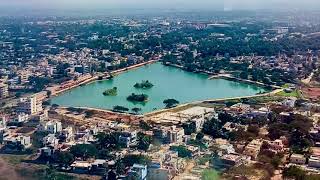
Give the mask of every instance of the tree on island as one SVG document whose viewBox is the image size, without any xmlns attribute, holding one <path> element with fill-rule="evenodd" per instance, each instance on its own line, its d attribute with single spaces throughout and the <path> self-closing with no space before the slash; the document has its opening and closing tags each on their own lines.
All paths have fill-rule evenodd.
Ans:
<svg viewBox="0 0 320 180">
<path fill-rule="evenodd" d="M 139 114 L 140 111 L 142 111 L 142 109 L 137 107 L 133 108 L 130 110 L 136 114 Z"/>
<path fill-rule="evenodd" d="M 108 89 L 105 91 L 103 93 L 104 96 L 117 96 L 117 87 L 113 87 L 112 89 Z"/>
<path fill-rule="evenodd" d="M 114 106 L 113 109 L 113 111 L 120 112 L 125 112 L 129 111 L 129 109 L 125 107 L 121 106 Z"/>
<path fill-rule="evenodd" d="M 166 108 L 172 108 L 178 105 L 179 103 L 180 102 L 174 99 L 167 99 L 162 102 L 165 104 Z"/>
<path fill-rule="evenodd" d="M 147 80 L 145 81 L 140 82 L 142 83 L 137 83 L 133 86 L 136 88 L 145 89 L 149 89 L 153 87 L 154 85 L 150 82 Z"/>
<path fill-rule="evenodd" d="M 148 99 L 148 95 L 144 94 L 135 94 L 133 93 L 127 97 L 127 100 L 133 102 L 146 102 Z"/>
</svg>

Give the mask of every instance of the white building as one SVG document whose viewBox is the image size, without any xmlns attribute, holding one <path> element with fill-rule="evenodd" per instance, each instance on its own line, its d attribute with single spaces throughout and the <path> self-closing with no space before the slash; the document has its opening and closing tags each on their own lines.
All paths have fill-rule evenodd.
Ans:
<svg viewBox="0 0 320 180">
<path fill-rule="evenodd" d="M 45 131 L 50 133 L 53 134 L 57 133 L 62 131 L 62 123 L 58 121 L 47 121 L 49 122 L 44 122 L 39 125 L 38 130 L 39 131 Z"/>
<path fill-rule="evenodd" d="M 5 98 L 9 96 L 8 85 L 6 84 L 0 84 L 0 98 Z"/>
<path fill-rule="evenodd" d="M 13 121 L 17 123 L 25 122 L 29 120 L 29 115 L 24 113 L 19 113 L 18 115 Z"/>
<path fill-rule="evenodd" d="M 305 159 L 304 155 L 298 154 L 292 154 L 290 158 L 290 163 L 297 164 L 301 164 L 302 165 L 306 163 L 306 157 Z"/>
<path fill-rule="evenodd" d="M 181 143 L 183 142 L 184 130 L 183 128 L 178 128 L 175 126 L 171 126 L 167 133 L 167 141 L 170 143 Z"/>
<path fill-rule="evenodd" d="M 30 136 L 18 135 L 16 136 L 9 136 L 3 139 L 4 144 L 7 145 L 21 145 L 25 148 L 27 148 L 31 147 L 32 143 L 31 145 L 31 140 Z"/>
<path fill-rule="evenodd" d="M 46 146 L 54 147 L 58 146 L 59 142 L 59 139 L 54 136 L 56 135 L 52 134 L 51 134 L 47 135 L 47 136 L 43 138 L 43 145 Z"/>
<path fill-rule="evenodd" d="M 201 130 L 205 121 L 208 119 L 213 118 L 215 114 L 215 112 L 214 108 L 210 108 L 204 107 L 196 106 L 177 113 L 178 116 L 189 120 L 192 122 L 194 122 L 196 125 L 196 130 L 197 132 Z"/>
<path fill-rule="evenodd" d="M 32 96 L 32 97 L 25 98 L 21 98 L 19 104 L 18 102 L 17 112 L 21 113 L 30 114 L 28 115 L 33 115 L 37 114 L 37 113 L 42 111 L 42 101 L 38 101 L 36 96 Z"/>
</svg>

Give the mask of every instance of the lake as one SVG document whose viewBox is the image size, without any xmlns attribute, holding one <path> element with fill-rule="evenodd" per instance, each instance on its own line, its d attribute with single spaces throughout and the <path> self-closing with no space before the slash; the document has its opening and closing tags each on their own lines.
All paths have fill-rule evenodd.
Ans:
<svg viewBox="0 0 320 180">
<path fill-rule="evenodd" d="M 110 80 L 96 81 L 86 85 L 75 88 L 51 99 L 51 103 L 66 107 L 85 107 L 105 109 L 113 109 L 114 106 L 118 105 L 130 108 L 138 107 L 142 109 L 142 113 L 145 113 L 165 108 L 163 102 L 165 99 L 172 98 L 177 100 L 181 103 L 185 103 L 202 100 L 254 95 L 260 92 L 266 92 L 267 90 L 261 87 L 255 85 L 221 79 L 215 79 L 209 80 L 207 75 L 195 73 L 187 72 L 181 69 L 169 66 L 165 66 L 160 63 L 154 63 L 119 74 Z M 144 93 L 149 96 L 149 100 L 145 103 L 135 103 L 127 101 L 126 97 L 133 93 L 138 94 Z M 133 87 L 138 81 L 139 83 L 144 80 L 149 80 L 154 86 L 150 89 L 137 89 Z M 114 88 L 112 87 L 118 87 L 118 96 L 104 96 L 103 93 L 106 89 Z"/>
</svg>

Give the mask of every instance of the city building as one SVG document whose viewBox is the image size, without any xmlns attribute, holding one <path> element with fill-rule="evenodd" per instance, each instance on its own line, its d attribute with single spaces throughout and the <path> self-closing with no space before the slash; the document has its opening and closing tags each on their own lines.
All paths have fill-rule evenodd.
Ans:
<svg viewBox="0 0 320 180">
<path fill-rule="evenodd" d="M 135 164 L 130 168 L 129 173 L 129 178 L 132 177 L 134 177 L 134 179 L 139 180 L 146 180 L 147 178 L 147 166 L 145 165 L 139 164 Z"/>
<path fill-rule="evenodd" d="M 122 134 L 119 137 L 119 143 L 125 147 L 130 147 L 128 146 L 135 145 L 137 142 L 137 132 L 135 131 L 125 131 L 120 133 Z"/>
<path fill-rule="evenodd" d="M 45 131 L 49 133 L 54 134 L 62 131 L 62 123 L 58 121 L 49 121 L 45 122 L 40 123 L 39 127 L 38 125 L 38 131 Z"/>
<path fill-rule="evenodd" d="M 305 159 L 304 155 L 298 154 L 292 154 L 290 158 L 290 163 L 297 164 L 301 164 L 302 165 L 306 163 L 306 157 Z"/>
<path fill-rule="evenodd" d="M 17 108 L 17 112 L 22 113 L 28 114 L 30 115 L 34 115 L 42 111 L 42 101 L 38 101 L 36 96 L 31 96 L 33 97 L 24 98 L 20 98 L 20 102 L 18 104 Z"/>
<path fill-rule="evenodd" d="M 251 157 L 251 159 L 255 160 L 257 157 L 260 151 L 263 141 L 259 139 L 254 139 L 256 140 L 252 140 L 245 148 L 243 154 L 244 154 Z"/>
<path fill-rule="evenodd" d="M 5 98 L 9 96 L 8 85 L 6 84 L 0 84 L 0 98 Z"/>
</svg>

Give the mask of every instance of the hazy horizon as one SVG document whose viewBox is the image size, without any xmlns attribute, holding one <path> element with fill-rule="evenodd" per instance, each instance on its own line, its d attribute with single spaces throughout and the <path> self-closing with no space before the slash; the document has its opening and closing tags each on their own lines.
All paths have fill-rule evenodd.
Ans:
<svg viewBox="0 0 320 180">
<path fill-rule="evenodd" d="M 270 9 L 301 10 L 316 9 L 320 9 L 320 0 L 303 0 L 305 1 L 297 0 L 238 0 L 196 0 L 198 1 L 190 0 L 1 0 L 1 7 L 7 10 L 14 9 L 37 9 L 41 10 L 46 9 L 75 9 L 73 10 L 82 9 L 110 9 L 115 8 L 119 9 L 124 8 L 157 9 L 196 9 L 219 10 L 247 10 Z"/>
</svg>

